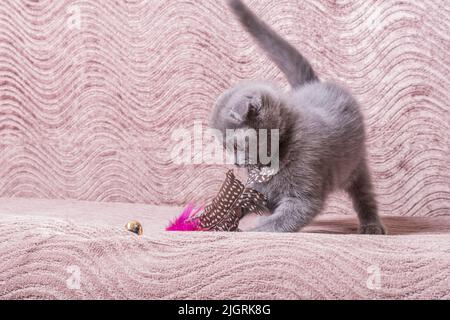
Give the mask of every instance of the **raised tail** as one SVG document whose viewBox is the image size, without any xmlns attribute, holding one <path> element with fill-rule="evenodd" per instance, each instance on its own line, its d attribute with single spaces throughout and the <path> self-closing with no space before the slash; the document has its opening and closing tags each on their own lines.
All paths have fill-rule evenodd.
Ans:
<svg viewBox="0 0 450 320">
<path fill-rule="evenodd" d="M 285 75 L 288 81 L 293 88 L 298 87 L 308 82 L 318 81 L 318 78 L 308 60 L 302 55 L 290 44 L 256 16 L 241 0 L 227 0 L 228 4 L 241 23 L 250 34 L 255 39 L 257 43 L 267 54 L 271 59 Z"/>
</svg>

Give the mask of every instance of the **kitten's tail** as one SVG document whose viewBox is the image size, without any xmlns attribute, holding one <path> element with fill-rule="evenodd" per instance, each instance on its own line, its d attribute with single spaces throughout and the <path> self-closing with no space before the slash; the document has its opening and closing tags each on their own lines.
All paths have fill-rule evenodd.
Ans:
<svg viewBox="0 0 450 320">
<path fill-rule="evenodd" d="M 228 4 L 246 30 L 251 34 L 258 44 L 268 55 L 271 59 L 280 69 L 286 76 L 288 81 L 292 87 L 297 87 L 309 82 L 318 81 L 318 78 L 308 60 L 304 57 L 291 45 L 266 24 L 257 17 L 241 0 L 227 0 Z"/>
</svg>

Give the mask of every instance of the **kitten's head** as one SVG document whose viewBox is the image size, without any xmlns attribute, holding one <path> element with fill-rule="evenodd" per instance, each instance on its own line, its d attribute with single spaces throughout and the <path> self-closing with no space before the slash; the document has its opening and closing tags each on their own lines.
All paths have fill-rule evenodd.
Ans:
<svg viewBox="0 0 450 320">
<path fill-rule="evenodd" d="M 282 91 L 270 83 L 255 81 L 247 81 L 238 84 L 225 92 L 217 99 L 212 114 L 210 122 L 211 127 L 220 131 L 222 135 L 225 148 L 229 151 L 234 153 L 235 164 L 240 166 L 245 165 L 267 166 L 258 155 L 263 142 L 266 145 L 264 150 L 269 150 L 265 153 L 274 156 L 274 153 L 278 153 L 278 146 L 271 145 L 271 137 L 272 129 L 281 130 L 283 125 L 282 113 L 283 103 L 283 96 Z M 227 129 L 233 129 L 235 133 L 234 137 L 227 133 Z M 252 146 L 256 146 L 258 152 L 252 152 Z M 266 141 L 260 139 L 264 134 L 267 138 Z"/>
</svg>

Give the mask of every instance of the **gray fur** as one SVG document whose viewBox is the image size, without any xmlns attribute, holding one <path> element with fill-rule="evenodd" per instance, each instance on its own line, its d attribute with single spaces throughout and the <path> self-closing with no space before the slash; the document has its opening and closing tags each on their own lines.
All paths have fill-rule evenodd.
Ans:
<svg viewBox="0 0 450 320">
<path fill-rule="evenodd" d="M 211 126 L 224 132 L 228 128 L 280 129 L 279 159 L 280 163 L 279 172 L 268 182 L 255 184 L 254 188 L 268 196 L 271 215 L 261 220 L 252 231 L 287 232 L 297 231 L 309 223 L 322 209 L 327 196 L 332 192 L 339 189 L 345 189 L 351 197 L 360 221 L 360 232 L 367 234 L 385 234 L 385 230 L 379 218 L 366 158 L 364 121 L 358 103 L 346 89 L 335 84 L 320 82 L 309 63 L 300 53 L 255 16 L 240 0 L 228 0 L 228 4 L 239 20 L 260 46 L 284 73 L 292 87 L 292 91 L 286 93 L 271 83 L 260 81 L 247 81 L 239 84 L 222 94 L 216 102 L 211 119 Z"/>
</svg>

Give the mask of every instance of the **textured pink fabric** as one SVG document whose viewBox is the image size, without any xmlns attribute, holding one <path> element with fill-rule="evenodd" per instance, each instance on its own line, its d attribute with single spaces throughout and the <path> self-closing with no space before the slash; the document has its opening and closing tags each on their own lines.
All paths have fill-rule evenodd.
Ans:
<svg viewBox="0 0 450 320">
<path fill-rule="evenodd" d="M 193 127 L 193 119 L 206 120 L 216 97 L 226 88 L 243 78 L 266 78 L 286 82 L 280 73 L 264 56 L 227 11 L 222 1 L 209 0 L 195 1 L 160 0 L 112 1 L 84 0 L 34 1 L 2 0 L 0 4 L 0 196 L 67 198 L 101 201 L 142 202 L 155 204 L 184 205 L 191 200 L 201 203 L 212 198 L 227 169 L 219 165 L 180 166 L 173 164 L 169 156 L 172 144 L 170 136 L 175 127 Z M 310 58 L 322 79 L 334 79 L 347 84 L 361 101 L 367 118 L 370 156 L 381 212 L 388 215 L 437 216 L 449 214 L 450 188 L 449 146 L 450 50 L 448 0 L 388 1 L 363 0 L 357 1 L 305 0 L 261 1 L 247 0 L 248 5 Z M 350 213 L 350 202 L 340 194 L 331 198 L 326 211 L 333 213 Z M 73 19 L 79 13 L 81 18 L 79 30 Z"/>
<path fill-rule="evenodd" d="M 112 299 L 154 298 L 207 299 L 213 298 L 232 299 L 324 299 L 377 299 L 381 298 L 414 299 L 450 299 L 450 217 L 385 217 L 384 221 L 391 232 L 390 236 L 356 235 L 356 218 L 339 215 L 324 215 L 304 232 L 291 234 L 200 232 L 162 232 L 169 219 L 180 212 L 181 208 L 158 207 L 147 205 L 102 203 L 59 200 L 0 199 L 0 299 L 28 298 L 89 299 L 105 298 Z M 125 230 L 124 225 L 134 218 L 143 224 L 144 234 L 140 237 Z M 79 271 L 79 287 L 73 280 L 75 270 Z M 379 272 L 377 281 L 371 281 L 374 272 Z"/>
</svg>

